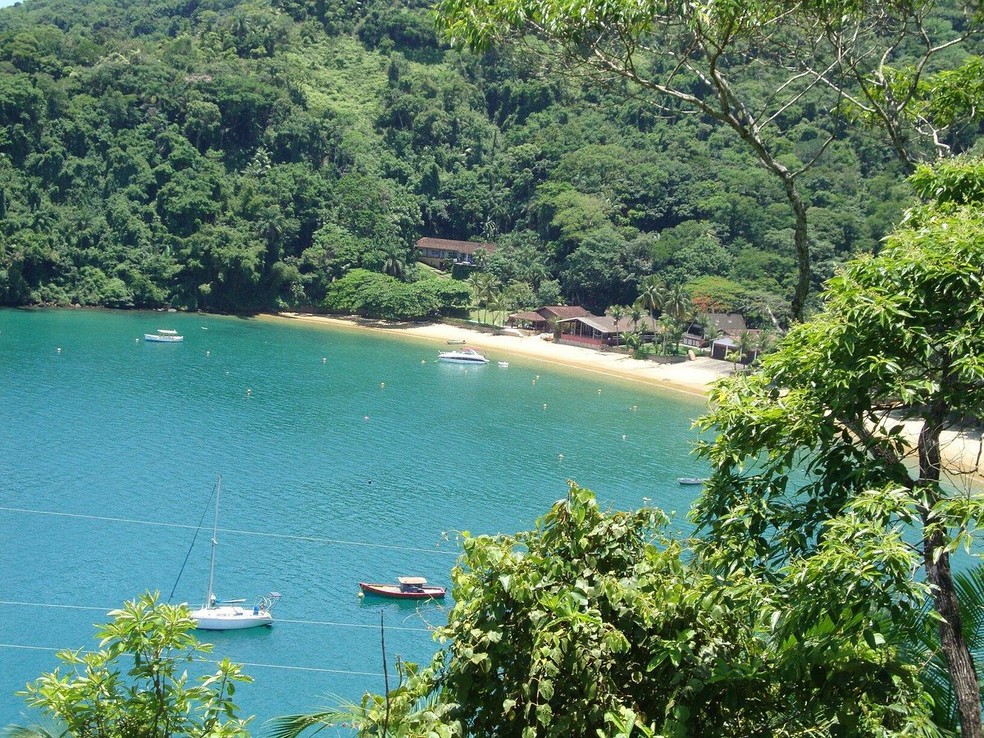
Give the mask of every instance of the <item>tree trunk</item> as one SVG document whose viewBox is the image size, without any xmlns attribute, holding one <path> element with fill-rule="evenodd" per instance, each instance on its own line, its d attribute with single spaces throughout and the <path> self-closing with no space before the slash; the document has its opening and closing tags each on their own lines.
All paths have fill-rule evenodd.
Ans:
<svg viewBox="0 0 984 738">
<path fill-rule="evenodd" d="M 918 439 L 919 464 L 919 486 L 926 497 L 926 506 L 922 513 L 924 530 L 923 553 L 927 579 L 931 585 L 935 608 L 942 618 L 938 626 L 942 651 L 946 660 L 960 719 L 962 738 L 984 738 L 981 713 L 981 697 L 972 655 L 964 638 L 958 599 L 953 582 L 949 556 L 945 549 L 944 535 L 933 518 L 935 505 L 938 501 L 938 485 L 941 467 L 940 434 L 948 409 L 945 403 L 937 402 L 931 407 Z"/>
</svg>

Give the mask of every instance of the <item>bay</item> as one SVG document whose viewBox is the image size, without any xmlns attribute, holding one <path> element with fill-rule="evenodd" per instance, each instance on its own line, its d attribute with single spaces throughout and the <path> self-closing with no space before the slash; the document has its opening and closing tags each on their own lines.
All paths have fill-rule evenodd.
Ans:
<svg viewBox="0 0 984 738">
<path fill-rule="evenodd" d="M 696 488 L 678 486 L 676 477 L 704 474 L 689 452 L 696 437 L 690 427 L 704 401 L 506 355 L 481 368 L 434 362 L 441 345 L 408 337 L 270 320 L 188 314 L 65 310 L 0 310 L 0 597 L 4 627 L 0 642 L 0 725 L 37 719 L 13 693 L 56 664 L 57 648 L 95 648 L 93 624 L 107 621 L 107 611 L 149 589 L 177 602 L 200 603 L 207 581 L 209 530 L 195 535 L 199 522 L 212 523 L 208 500 L 219 474 L 223 491 L 216 578 L 219 597 L 254 597 L 275 589 L 283 594 L 272 629 L 202 635 L 221 656 L 244 664 L 255 681 L 236 692 L 243 714 L 255 715 L 253 734 L 263 735 L 268 718 L 317 708 L 383 688 L 379 627 L 382 612 L 390 674 L 396 657 L 426 663 L 436 650 L 430 631 L 443 621 L 451 600 L 419 606 L 358 597 L 358 580 L 387 581 L 411 573 L 447 585 L 464 530 L 474 535 L 529 530 L 572 480 L 595 491 L 603 507 L 630 509 L 650 502 L 676 514 L 674 526 L 687 531 L 685 514 Z M 145 344 L 141 334 L 172 327 L 187 337 L 181 344 Z"/>
</svg>

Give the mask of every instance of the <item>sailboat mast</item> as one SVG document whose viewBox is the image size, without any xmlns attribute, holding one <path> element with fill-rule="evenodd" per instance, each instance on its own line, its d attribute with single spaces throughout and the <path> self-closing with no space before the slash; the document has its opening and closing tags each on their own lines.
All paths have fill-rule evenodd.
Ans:
<svg viewBox="0 0 984 738">
<path fill-rule="evenodd" d="M 216 557 L 217 543 L 217 534 L 219 514 L 219 507 L 221 488 L 221 475 L 219 475 L 217 480 L 212 540 L 211 543 L 211 550 L 210 569 L 207 593 L 204 608 L 212 607 L 214 596 L 213 588 L 214 582 L 214 573 Z"/>
</svg>

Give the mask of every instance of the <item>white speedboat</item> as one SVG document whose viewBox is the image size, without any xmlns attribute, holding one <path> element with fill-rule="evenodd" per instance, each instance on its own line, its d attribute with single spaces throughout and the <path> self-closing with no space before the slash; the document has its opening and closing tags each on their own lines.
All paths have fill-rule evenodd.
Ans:
<svg viewBox="0 0 984 738">
<path fill-rule="evenodd" d="M 163 342 L 168 343 L 181 342 L 184 340 L 184 336 L 178 334 L 176 330 L 168 329 L 158 329 L 156 333 L 151 334 L 151 333 L 144 334 L 145 341 L 152 342 Z"/>
<path fill-rule="evenodd" d="M 681 477 L 677 479 L 677 480 L 680 485 L 701 485 L 708 481 L 707 478 L 685 477 Z"/>
<path fill-rule="evenodd" d="M 216 555 L 219 505 L 219 499 L 221 488 L 221 477 L 218 478 L 216 489 L 212 544 L 208 587 L 204 605 L 192 611 L 190 616 L 195 620 L 197 629 L 206 630 L 233 630 L 272 625 L 273 619 L 270 611 L 280 597 L 280 593 L 274 592 L 260 598 L 252 607 L 244 605 L 245 599 L 218 601 L 213 590 Z"/>
<path fill-rule="evenodd" d="M 474 349 L 469 347 L 463 347 L 460 349 L 451 351 L 439 352 L 437 360 L 446 362 L 468 364 L 486 364 L 489 360 L 483 356 Z"/>
</svg>

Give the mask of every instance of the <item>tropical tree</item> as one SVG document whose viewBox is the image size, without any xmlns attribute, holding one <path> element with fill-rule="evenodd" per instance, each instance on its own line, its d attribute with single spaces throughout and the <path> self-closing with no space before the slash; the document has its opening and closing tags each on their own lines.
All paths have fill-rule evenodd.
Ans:
<svg viewBox="0 0 984 738">
<path fill-rule="evenodd" d="M 619 326 L 622 319 L 625 315 L 625 308 L 619 305 L 615 305 L 610 308 L 610 314 L 613 320 L 616 337 L 616 349 L 620 343 L 620 337 Z"/>
<path fill-rule="evenodd" d="M 638 333 L 638 327 L 643 315 L 643 311 L 638 302 L 637 302 L 628 308 L 628 315 L 633 327 L 633 331 Z"/>
<path fill-rule="evenodd" d="M 428 669 L 414 670 L 388 695 L 366 697 L 356 711 L 358 735 L 515 738 L 585 736 L 791 736 L 844 734 L 862 737 L 903 733 L 936 736 L 916 666 L 905 663 L 891 625 L 911 618 L 923 588 L 909 579 L 912 553 L 901 536 L 886 535 L 849 516 L 837 521 L 817 557 L 791 562 L 768 577 L 716 575 L 702 563 L 715 560 L 700 546 L 666 537 L 667 516 L 651 507 L 628 512 L 604 512 L 591 492 L 572 483 L 568 494 L 537 522 L 537 529 L 512 535 L 465 537 L 463 558 L 452 572 L 454 606 L 437 636 L 445 646 Z M 291 717 L 279 722 L 273 738 L 292 738 L 340 720 L 336 711 Z"/>
<path fill-rule="evenodd" d="M 199 677 L 197 684 L 189 684 L 185 664 L 211 652 L 213 646 L 199 642 L 194 634 L 195 623 L 187 607 L 160 603 L 157 594 L 147 593 L 111 612 L 112 622 L 97 627 L 99 651 L 63 650 L 56 654 L 66 671 L 55 670 L 28 684 L 22 694 L 28 705 L 64 726 L 65 736 L 105 738 L 120 736 L 216 738 L 248 738 L 247 721 L 237 717 L 238 709 L 232 698 L 236 683 L 253 681 L 226 658 L 218 662 L 216 672 Z M 44 734 L 46 729 L 35 726 L 10 730 L 10 735 Z"/>
<path fill-rule="evenodd" d="M 476 309 L 486 307 L 486 316 L 487 318 L 488 304 L 497 285 L 497 281 L 494 275 L 490 273 L 482 271 L 474 271 L 469 277 L 468 282 L 472 290 L 474 305 Z M 480 318 L 481 323 L 485 321 Z"/>
<path fill-rule="evenodd" d="M 404 278 L 407 270 L 407 260 L 405 251 L 398 243 L 391 243 L 385 249 L 382 267 L 384 273 L 399 279 Z"/>
<path fill-rule="evenodd" d="M 693 310 L 693 305 L 691 301 L 690 296 L 682 284 L 676 284 L 667 289 L 663 302 L 662 309 L 674 319 L 678 322 L 682 322 L 690 317 Z"/>
<path fill-rule="evenodd" d="M 731 552 L 728 566 L 750 571 L 808 553 L 821 543 L 825 525 L 849 505 L 860 505 L 883 527 L 902 520 L 918 538 L 924 575 L 930 586 L 940 639 L 964 737 L 981 737 L 981 692 L 966 639 L 951 564 L 951 554 L 972 541 L 972 529 L 984 522 L 984 498 L 964 483 L 975 466 L 947 456 L 942 442 L 944 431 L 965 419 L 980 416 L 984 393 L 984 162 L 953 160 L 936 168 L 920 167 L 912 179 L 919 194 L 935 202 L 915 209 L 878 255 L 854 260 L 829 284 L 822 313 L 790 331 L 756 374 L 726 380 L 712 394 L 711 410 L 699 425 L 715 434 L 701 449 L 716 468 L 697 505 L 695 518 L 700 527 Z M 807 477 L 791 474 L 794 468 L 806 468 Z"/>
<path fill-rule="evenodd" d="M 743 330 L 738 333 L 737 340 L 737 352 L 739 356 L 739 360 L 743 362 L 750 362 L 750 356 L 755 349 L 756 345 L 756 340 L 748 330 Z"/>
<path fill-rule="evenodd" d="M 937 620 L 932 608 L 925 608 L 917 634 L 922 636 L 911 644 L 916 651 L 912 661 L 927 664 L 920 674 L 932 699 L 934 708 L 934 719 L 937 724 L 948 727 L 957 733 L 960 723 L 955 696 L 947 665 L 940 644 Z M 984 588 L 984 565 L 979 564 L 968 571 L 955 573 L 954 585 L 957 592 L 965 638 L 973 656 L 979 683 L 984 683 Z"/>
<path fill-rule="evenodd" d="M 509 297 L 506 291 L 502 289 L 495 289 L 489 296 L 486 303 L 488 308 L 494 314 L 491 321 L 494 326 L 497 320 L 502 317 L 502 313 L 508 309 L 509 301 Z"/>
<path fill-rule="evenodd" d="M 849 99 L 869 120 L 891 132 L 901 123 L 900 141 L 925 126 L 920 81 L 930 61 L 965 38 L 976 26 L 974 5 L 967 6 L 957 25 L 971 30 L 959 35 L 935 18 L 936 2 L 896 3 L 717 3 L 704 0 L 683 4 L 641 4 L 628 0 L 586 0 L 574 4 L 560 0 L 439 0 L 437 7 L 445 37 L 458 44 L 482 51 L 499 42 L 535 37 L 560 50 L 569 69 L 628 80 L 659 110 L 693 111 L 732 130 L 783 188 L 793 216 L 793 244 L 798 266 L 791 310 L 795 319 L 801 319 L 811 285 L 812 268 L 808 228 L 808 203 L 801 194 L 799 182 L 827 150 L 837 133 L 833 120 L 810 157 L 802 161 L 789 159 L 774 131 L 799 122 L 788 110 L 807 102 L 838 117 Z M 903 50 L 914 58 L 911 71 L 893 71 L 887 64 Z M 738 79 L 749 74 L 760 77 L 762 85 L 746 87 Z M 976 106 L 961 107 L 977 113 Z"/>
<path fill-rule="evenodd" d="M 637 302 L 643 309 L 647 310 L 652 317 L 655 317 L 658 312 L 662 310 L 666 292 L 666 287 L 664 282 L 654 275 L 651 275 L 644 278 L 640 286 L 640 293 Z"/>
</svg>

